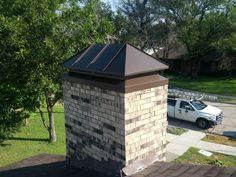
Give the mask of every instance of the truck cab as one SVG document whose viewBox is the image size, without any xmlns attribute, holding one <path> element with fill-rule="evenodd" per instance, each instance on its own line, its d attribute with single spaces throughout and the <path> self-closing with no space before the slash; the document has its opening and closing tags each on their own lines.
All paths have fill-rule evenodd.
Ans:
<svg viewBox="0 0 236 177">
<path fill-rule="evenodd" d="M 222 122 L 223 116 L 223 112 L 219 109 L 215 107 L 206 104 L 200 100 L 192 99 L 172 98 L 168 98 L 168 117 L 174 118 L 191 122 L 196 122 L 197 126 L 203 129 L 205 129 L 212 125 L 220 124 Z"/>
</svg>

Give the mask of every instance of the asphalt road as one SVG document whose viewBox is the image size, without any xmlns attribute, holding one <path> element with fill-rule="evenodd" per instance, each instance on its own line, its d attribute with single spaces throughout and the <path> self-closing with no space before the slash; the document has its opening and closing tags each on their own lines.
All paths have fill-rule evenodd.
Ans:
<svg viewBox="0 0 236 177">
<path fill-rule="evenodd" d="M 219 103 L 213 102 L 204 102 L 207 104 L 218 107 L 220 109 L 223 111 L 223 121 L 221 125 L 218 125 L 213 128 L 209 128 L 208 131 L 214 133 L 223 135 L 228 136 L 236 137 L 236 105 L 232 104 Z M 169 118 L 171 119 L 168 119 L 169 125 L 171 125 L 184 128 L 201 131 L 203 131 L 197 127 L 194 123 L 191 123 L 179 120 L 173 119 Z"/>
</svg>

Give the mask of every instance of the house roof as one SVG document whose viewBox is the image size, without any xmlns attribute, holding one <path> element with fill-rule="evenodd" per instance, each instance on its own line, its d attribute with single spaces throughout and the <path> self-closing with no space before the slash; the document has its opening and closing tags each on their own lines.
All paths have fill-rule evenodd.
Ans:
<svg viewBox="0 0 236 177">
<path fill-rule="evenodd" d="M 78 177 L 76 176 L 83 177 L 107 177 L 97 172 L 87 171 L 82 169 L 68 168 L 66 167 L 65 156 L 57 155 L 42 154 L 40 155 L 34 156 L 26 159 L 4 167 L 0 168 L 0 176 L 9 177 L 32 177 L 30 176 L 39 177 Z M 130 177 L 236 177 L 236 168 L 221 167 L 213 166 L 206 166 L 185 164 L 181 164 L 161 162 L 156 162 L 147 168 Z"/>
<path fill-rule="evenodd" d="M 202 165 L 182 164 L 171 163 L 161 162 L 156 162 L 147 168 L 134 175 L 130 176 L 133 177 L 236 177 L 236 168 L 222 167 L 206 165 Z"/>
<path fill-rule="evenodd" d="M 158 52 L 158 57 L 161 58 L 165 59 L 176 60 L 185 58 L 188 54 L 186 47 L 183 45 L 178 45 L 176 46 L 171 46 L 167 54 L 165 54 L 166 50 L 165 52 L 166 49 L 164 48 L 160 49 L 159 54 Z"/>
<path fill-rule="evenodd" d="M 93 171 L 89 171 L 84 169 L 71 168 L 67 168 L 66 165 L 65 156 L 60 155 L 44 154 L 40 154 L 17 162 L 4 167 L 0 167 L 0 176 L 3 177 L 108 177 L 96 172 L 95 174 Z"/>
<path fill-rule="evenodd" d="M 112 78 L 122 80 L 135 77 L 142 75 L 150 75 L 159 71 L 163 70 L 168 69 L 168 66 L 162 63 L 152 56 L 127 43 L 123 44 L 106 44 L 108 45 L 100 44 L 94 44 L 90 46 L 79 52 L 63 63 L 63 66 L 69 69 L 69 72 L 97 76 L 97 77 Z"/>
</svg>

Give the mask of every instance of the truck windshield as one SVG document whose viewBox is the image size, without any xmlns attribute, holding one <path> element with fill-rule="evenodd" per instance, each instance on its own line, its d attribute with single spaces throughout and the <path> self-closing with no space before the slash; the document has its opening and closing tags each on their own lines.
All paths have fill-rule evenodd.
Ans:
<svg viewBox="0 0 236 177">
<path fill-rule="evenodd" d="M 198 110 L 201 110 L 205 108 L 206 106 L 207 108 L 207 105 L 201 101 L 199 100 L 193 100 L 189 102 Z"/>
</svg>

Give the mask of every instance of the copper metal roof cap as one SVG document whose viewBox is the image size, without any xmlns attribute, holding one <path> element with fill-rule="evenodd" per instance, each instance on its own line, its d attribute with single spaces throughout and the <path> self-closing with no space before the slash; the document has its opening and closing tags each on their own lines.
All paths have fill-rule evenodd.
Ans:
<svg viewBox="0 0 236 177">
<path fill-rule="evenodd" d="M 149 75 L 154 74 L 162 70 L 168 69 L 168 66 L 162 63 L 153 57 L 143 52 L 137 48 L 127 43 L 123 44 L 106 44 L 108 45 L 100 44 L 94 44 L 79 52 L 63 63 L 63 66 L 69 69 L 69 72 L 95 76 L 100 77 L 117 79 L 121 80 L 125 80 L 129 78 L 132 78 L 145 75 Z"/>
</svg>

